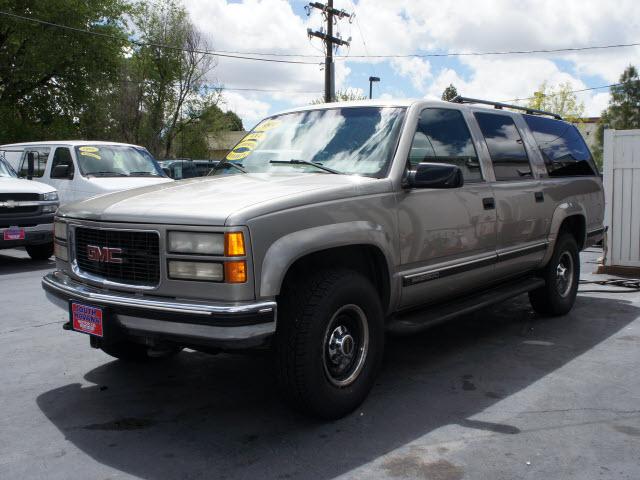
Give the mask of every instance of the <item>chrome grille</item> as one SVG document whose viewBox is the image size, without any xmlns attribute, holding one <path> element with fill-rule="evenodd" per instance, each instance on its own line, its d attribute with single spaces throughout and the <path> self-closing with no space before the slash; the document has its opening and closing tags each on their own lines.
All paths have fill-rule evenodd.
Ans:
<svg viewBox="0 0 640 480">
<path fill-rule="evenodd" d="M 40 201 L 40 195 L 36 193 L 0 193 L 0 204 L 3 204 L 0 208 L 0 214 L 7 214 L 11 215 L 14 214 L 34 213 L 39 211 L 39 205 L 27 206 L 15 206 L 11 207 L 5 206 L 3 202 L 12 201 L 16 202 L 27 201 Z"/>
<path fill-rule="evenodd" d="M 75 258 L 80 271 L 114 282 L 131 285 L 154 286 L 159 283 L 160 270 L 159 249 L 159 236 L 157 232 L 147 232 L 120 230 L 98 229 L 82 227 L 76 227 L 74 236 L 75 242 Z M 123 251 L 117 256 L 122 259 L 122 263 L 111 263 L 89 259 L 88 245 L 100 247 L 118 248 Z"/>
</svg>

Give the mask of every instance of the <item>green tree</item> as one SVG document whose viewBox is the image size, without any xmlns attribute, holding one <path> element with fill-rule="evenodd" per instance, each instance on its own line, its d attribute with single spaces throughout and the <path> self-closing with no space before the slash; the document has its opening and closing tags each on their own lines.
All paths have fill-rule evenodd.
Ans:
<svg viewBox="0 0 640 480">
<path fill-rule="evenodd" d="M 114 35 L 116 40 L 40 24 L 16 18 L 4 17 L 0 18 L 0 141 L 5 142 L 80 136 L 84 123 L 90 132 L 95 127 L 102 133 L 105 126 L 91 117 L 95 114 L 93 105 L 100 103 L 106 91 L 110 91 L 119 74 L 123 57 L 122 50 L 126 42 L 125 15 L 131 11 L 131 5 L 125 0 L 38 0 L 22 1 L 0 0 L 0 10 L 23 16 L 37 18 L 101 34 Z"/>
<path fill-rule="evenodd" d="M 225 131 L 239 131 L 243 130 L 242 120 L 232 111 L 223 112 L 216 104 L 211 104 L 197 113 L 197 117 L 187 120 L 186 125 L 181 126 L 180 133 L 176 138 L 173 155 L 182 158 L 203 159 L 211 158 L 212 151 L 210 140 Z"/>
<path fill-rule="evenodd" d="M 554 113 L 560 115 L 566 120 L 572 122 L 577 122 L 584 116 L 584 103 L 578 100 L 576 96 L 572 91 L 572 85 L 567 82 L 560 84 L 556 88 L 550 87 L 544 82 L 529 101 L 527 107 Z"/>
<path fill-rule="evenodd" d="M 120 109 L 122 132 L 135 143 L 143 143 L 157 156 L 166 158 L 171 155 L 174 140 L 187 125 L 196 120 L 207 107 L 215 103 L 219 94 L 218 89 L 206 86 L 206 77 L 215 66 L 214 57 L 200 52 L 208 49 L 207 42 L 194 26 L 182 4 L 174 0 L 163 0 L 155 3 L 142 2 L 132 19 L 143 46 L 134 47 L 127 69 L 128 78 L 123 97 L 127 99 Z M 168 45 L 176 48 L 164 48 L 158 45 Z"/>
<path fill-rule="evenodd" d="M 619 129 L 635 129 L 640 128 L 640 76 L 638 70 L 635 66 L 629 65 L 622 74 L 619 80 L 619 84 L 610 88 L 611 96 L 608 107 L 602 114 L 596 132 L 596 146 L 593 153 L 597 162 L 601 167 L 602 163 L 604 132 L 604 128 Z"/>
<path fill-rule="evenodd" d="M 450 101 L 454 99 L 454 98 L 458 96 L 458 93 L 456 87 L 452 84 L 451 84 L 447 87 L 446 87 L 442 94 L 441 99 L 444 101 Z"/>
</svg>

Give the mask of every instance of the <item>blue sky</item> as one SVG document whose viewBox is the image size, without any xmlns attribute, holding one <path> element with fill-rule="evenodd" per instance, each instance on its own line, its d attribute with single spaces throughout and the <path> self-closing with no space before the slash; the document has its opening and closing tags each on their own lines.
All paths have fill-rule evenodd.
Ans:
<svg viewBox="0 0 640 480">
<path fill-rule="evenodd" d="M 350 48 L 341 48 L 337 54 L 351 57 L 336 60 L 336 82 L 339 89 L 355 89 L 368 95 L 368 76 L 375 75 L 383 80 L 374 87 L 374 96 L 380 98 L 438 98 L 449 83 L 453 83 L 463 95 L 499 100 L 529 97 L 543 81 L 552 87 L 567 82 L 576 90 L 614 83 L 628 63 L 640 65 L 640 48 L 635 47 L 572 53 L 469 57 L 405 57 L 415 53 L 476 52 L 564 48 L 639 42 L 640 10 L 633 1 L 618 0 L 614 9 L 609 2 L 590 0 L 564 0 L 561 8 L 556 0 L 486 0 L 482 1 L 408 0 L 335 0 L 335 6 L 356 14 L 356 22 L 339 21 L 338 30 L 343 39 L 352 37 Z M 220 58 L 209 79 L 226 87 L 223 107 L 237 111 L 248 128 L 263 116 L 306 103 L 322 95 L 324 74 L 319 65 L 321 52 L 320 39 L 309 40 L 305 32 L 308 27 L 318 29 L 323 23 L 318 12 L 307 18 L 304 1 L 264 0 L 227 1 L 223 0 L 183 0 L 194 22 L 208 40 L 211 49 L 232 51 L 308 55 L 292 59 L 319 63 L 310 65 L 289 65 Z M 585 104 L 585 115 L 597 115 L 608 103 L 608 89 L 579 93 L 578 99 Z M 355 58 L 356 55 L 406 55 L 391 59 Z M 278 92 L 259 92 L 243 90 L 254 88 L 270 89 Z"/>
</svg>

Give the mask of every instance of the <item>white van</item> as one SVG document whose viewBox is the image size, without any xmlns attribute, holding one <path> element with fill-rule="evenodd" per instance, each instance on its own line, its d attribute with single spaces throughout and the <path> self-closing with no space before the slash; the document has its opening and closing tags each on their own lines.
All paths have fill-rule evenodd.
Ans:
<svg viewBox="0 0 640 480">
<path fill-rule="evenodd" d="M 129 144 L 95 141 L 46 141 L 4 145 L 0 146 L 0 152 L 21 177 L 29 177 L 28 160 L 29 153 L 33 153 L 35 163 L 32 175 L 33 179 L 52 186 L 58 190 L 61 204 L 83 200 L 100 194 L 124 190 L 160 183 L 174 181 L 168 178 L 151 154 L 143 147 Z"/>
</svg>

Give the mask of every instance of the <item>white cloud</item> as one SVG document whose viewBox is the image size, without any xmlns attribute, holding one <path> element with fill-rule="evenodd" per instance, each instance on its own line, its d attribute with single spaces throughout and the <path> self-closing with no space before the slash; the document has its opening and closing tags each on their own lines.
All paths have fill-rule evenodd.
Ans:
<svg viewBox="0 0 640 480">
<path fill-rule="evenodd" d="M 577 90 L 598 83 L 615 83 L 627 64 L 639 61 L 640 47 L 551 54 L 537 56 L 521 55 L 474 57 L 464 56 L 448 62 L 443 69 L 427 58 L 357 59 L 352 56 L 367 54 L 392 55 L 420 52 L 465 52 L 546 49 L 636 42 L 640 24 L 640 12 L 634 0 L 618 0 L 614 4 L 597 0 L 523 0 L 516 2 L 509 0 L 393 0 L 354 0 L 357 21 L 350 24 L 346 21 L 339 22 L 338 31 L 343 38 L 352 37 L 349 59 L 336 61 L 336 85 L 337 89 L 351 87 L 349 74 L 357 63 L 388 63 L 398 76 L 407 78 L 415 88 L 426 96 L 438 98 L 449 83 L 453 83 L 461 93 L 501 100 L 530 96 L 544 80 L 551 86 L 568 80 Z M 184 0 L 194 22 L 210 41 L 211 47 L 220 50 L 315 55 L 321 55 L 319 40 L 308 41 L 306 27 L 318 28 L 323 22 L 317 11 L 309 18 L 301 17 L 303 3 L 297 2 L 291 4 L 283 0 L 246 0 L 241 3 L 229 3 L 225 0 Z M 247 124 L 257 116 L 270 111 L 274 102 L 296 105 L 305 104 L 322 95 L 324 75 L 318 58 L 298 58 L 318 63 L 311 65 L 295 65 L 254 62 L 221 58 L 212 76 L 227 87 L 276 89 L 283 90 L 275 93 L 225 92 L 230 101 L 241 109 Z M 585 103 L 587 114 L 597 115 L 608 101 L 607 91 L 590 91 L 578 95 Z M 385 78 L 385 91 L 396 97 L 402 94 L 401 85 Z M 355 8 L 350 0 L 335 0 L 335 7 L 351 11 Z"/>
<path fill-rule="evenodd" d="M 429 62 L 420 58 L 413 57 L 409 58 L 396 58 L 391 61 L 392 68 L 399 73 L 399 75 L 409 78 L 414 87 L 418 90 L 424 89 L 426 81 L 432 76 L 431 71 L 431 66 Z"/>
<path fill-rule="evenodd" d="M 223 95 L 219 106 L 224 110 L 231 110 L 237 113 L 243 120 L 244 128 L 248 130 L 268 114 L 270 106 L 267 102 L 249 97 L 249 95 L 244 95 L 229 91 L 224 91 Z"/>
</svg>

